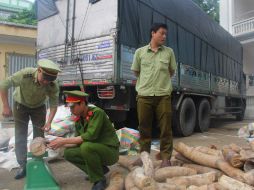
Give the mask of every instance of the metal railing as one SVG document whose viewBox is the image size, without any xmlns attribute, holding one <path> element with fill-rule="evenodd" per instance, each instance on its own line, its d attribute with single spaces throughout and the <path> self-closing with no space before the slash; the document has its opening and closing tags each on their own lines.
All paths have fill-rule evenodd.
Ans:
<svg viewBox="0 0 254 190">
<path fill-rule="evenodd" d="M 237 23 L 233 24 L 233 35 L 235 35 L 235 36 L 251 32 L 254 32 L 254 17 L 252 18 L 250 18 Z"/>
</svg>

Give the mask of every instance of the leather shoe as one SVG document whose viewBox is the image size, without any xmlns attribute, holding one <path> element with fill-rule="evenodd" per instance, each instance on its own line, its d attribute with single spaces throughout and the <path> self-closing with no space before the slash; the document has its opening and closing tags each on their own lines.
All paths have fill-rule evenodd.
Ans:
<svg viewBox="0 0 254 190">
<path fill-rule="evenodd" d="M 106 179 L 105 178 L 95 183 L 94 184 L 92 188 L 92 190 L 105 190 L 106 186 Z"/>
<path fill-rule="evenodd" d="M 160 168 L 168 167 L 171 166 L 171 162 L 167 160 L 164 161 L 163 160 L 160 166 Z"/>
<path fill-rule="evenodd" d="M 103 173 L 104 175 L 108 173 L 109 172 L 109 168 L 107 166 L 103 166 Z"/>
<path fill-rule="evenodd" d="M 17 172 L 15 176 L 15 179 L 20 179 L 25 177 L 26 175 L 26 168 L 25 167 L 21 167 Z"/>
</svg>

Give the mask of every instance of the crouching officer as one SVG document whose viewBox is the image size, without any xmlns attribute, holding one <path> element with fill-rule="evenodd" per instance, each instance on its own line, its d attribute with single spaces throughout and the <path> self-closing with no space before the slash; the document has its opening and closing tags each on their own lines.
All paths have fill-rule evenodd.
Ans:
<svg viewBox="0 0 254 190">
<path fill-rule="evenodd" d="M 15 73 L 11 76 L 4 80 L 0 82 L 0 92 L 3 104 L 3 110 L 2 115 L 5 117 L 10 117 L 13 113 L 15 124 L 15 150 L 17 162 L 19 163 L 20 167 L 16 174 L 15 179 L 19 179 L 25 177 L 26 173 L 27 151 L 27 143 L 28 123 L 31 118 L 33 126 L 33 137 L 44 137 L 44 130 L 47 131 L 50 129 L 51 123 L 54 117 L 57 110 L 58 101 L 59 93 L 59 89 L 58 85 L 55 81 L 60 70 L 56 64 L 49 60 L 45 59 L 38 60 L 38 68 L 25 68 Z M 13 94 L 14 104 L 12 111 L 10 107 L 8 101 L 8 89 L 12 86 L 16 88 Z M 47 122 L 46 119 L 46 111 L 45 100 L 49 98 L 50 112 Z"/>
<path fill-rule="evenodd" d="M 114 128 L 111 122 L 105 112 L 101 109 L 95 106 L 89 106 L 86 97 L 89 95 L 80 91 L 63 91 L 67 96 L 66 101 L 70 107 L 71 113 L 77 116 L 77 120 L 75 124 L 76 133 L 75 137 L 69 138 L 62 138 L 60 137 L 56 139 L 49 144 L 49 147 L 55 149 L 63 146 L 67 147 L 71 144 L 75 144 L 77 146 L 75 147 L 65 149 L 64 155 L 65 159 L 69 161 L 75 165 L 88 174 L 89 180 L 94 184 L 91 190 L 102 190 L 106 188 L 106 181 L 104 176 L 109 170 L 106 166 L 112 165 L 118 161 L 119 155 L 119 146 L 120 144 Z"/>
</svg>

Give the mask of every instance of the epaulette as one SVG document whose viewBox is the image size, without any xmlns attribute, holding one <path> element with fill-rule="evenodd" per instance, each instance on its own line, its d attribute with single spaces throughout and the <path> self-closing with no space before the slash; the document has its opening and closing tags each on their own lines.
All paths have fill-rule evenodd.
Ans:
<svg viewBox="0 0 254 190">
<path fill-rule="evenodd" d="M 24 73 L 23 78 L 32 78 L 33 76 L 33 74 L 25 74 Z"/>
<path fill-rule="evenodd" d="M 78 122 L 81 118 L 82 117 L 72 115 L 71 118 L 71 120 L 75 121 L 73 122 Z"/>
</svg>

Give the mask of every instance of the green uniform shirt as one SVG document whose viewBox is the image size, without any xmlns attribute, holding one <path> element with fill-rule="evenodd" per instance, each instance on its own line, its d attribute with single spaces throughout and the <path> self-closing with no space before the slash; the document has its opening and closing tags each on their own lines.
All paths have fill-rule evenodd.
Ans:
<svg viewBox="0 0 254 190">
<path fill-rule="evenodd" d="M 119 147 L 120 144 L 114 128 L 111 122 L 106 114 L 103 110 L 99 108 L 94 106 L 92 107 L 89 106 L 89 111 L 92 115 L 88 118 L 80 118 L 75 124 L 76 132 L 76 136 L 81 136 L 81 137 L 84 141 L 85 142 L 93 142 L 111 146 L 115 147 Z"/>
<path fill-rule="evenodd" d="M 145 96 L 160 96 L 171 95 L 172 90 L 171 77 L 170 79 L 169 69 L 176 70 L 176 63 L 174 53 L 172 49 L 168 47 L 164 46 L 159 47 L 158 51 L 156 53 L 151 50 L 150 44 L 136 50 L 131 70 L 141 72 L 137 79 L 136 88 L 138 95 Z"/>
<path fill-rule="evenodd" d="M 48 96 L 49 100 L 50 107 L 57 107 L 58 103 L 59 92 L 59 88 L 57 82 L 55 81 L 50 83 L 49 85 L 45 86 L 40 85 L 37 79 L 38 72 L 36 68 L 25 68 L 15 73 L 11 76 L 7 78 L 7 79 L 0 82 L 0 89 L 8 89 L 13 86 L 15 89 L 13 96 L 14 100 L 17 102 L 30 108 L 35 108 L 39 107 L 43 105 L 47 99 Z"/>
</svg>

